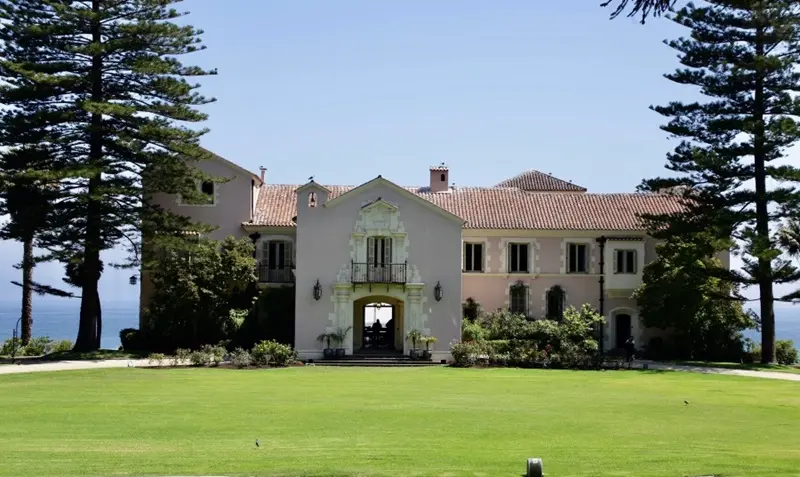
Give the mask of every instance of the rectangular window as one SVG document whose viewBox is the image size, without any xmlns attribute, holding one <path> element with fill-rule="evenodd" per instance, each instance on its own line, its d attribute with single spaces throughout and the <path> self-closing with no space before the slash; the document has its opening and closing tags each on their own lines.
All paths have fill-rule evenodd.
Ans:
<svg viewBox="0 0 800 477">
<path fill-rule="evenodd" d="M 514 314 L 518 314 L 527 315 L 527 295 L 528 289 L 526 286 L 514 285 L 510 289 L 509 311 Z"/>
<path fill-rule="evenodd" d="M 511 273 L 529 273 L 528 258 L 528 244 L 521 244 L 513 243 L 509 245 L 509 262 L 508 271 Z"/>
<path fill-rule="evenodd" d="M 483 272 L 483 244 L 479 243 L 464 243 L 464 272 Z"/>
<path fill-rule="evenodd" d="M 620 274 L 633 274 L 637 273 L 636 260 L 636 250 L 616 250 L 615 263 L 615 273 Z"/>
<path fill-rule="evenodd" d="M 588 273 L 588 244 L 572 243 L 568 244 L 568 265 L 567 269 L 568 273 Z"/>
<path fill-rule="evenodd" d="M 391 238 L 379 237 L 368 237 L 367 258 L 367 263 L 373 267 L 382 267 L 391 265 L 392 245 Z"/>
</svg>

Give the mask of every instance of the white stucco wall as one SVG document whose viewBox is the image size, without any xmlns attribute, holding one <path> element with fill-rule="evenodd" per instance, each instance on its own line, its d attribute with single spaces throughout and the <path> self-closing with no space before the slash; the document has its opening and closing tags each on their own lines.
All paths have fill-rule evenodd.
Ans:
<svg viewBox="0 0 800 477">
<path fill-rule="evenodd" d="M 380 181 L 353 191 L 338 199 L 335 204 L 324 205 L 327 199 L 325 191 L 314 186 L 299 190 L 297 215 L 296 318 L 295 346 L 302 357 L 312 358 L 321 356 L 323 346 L 315 340 L 319 334 L 343 324 L 352 324 L 353 300 L 371 295 L 395 297 L 404 301 L 406 332 L 413 325 L 439 340 L 434 347 L 434 359 L 445 359 L 449 354 L 449 342 L 460 337 L 461 305 L 461 223 L 390 184 Z M 399 258 L 408 260 L 408 283 L 404 289 L 402 285 L 373 284 L 371 292 L 368 285 L 351 286 L 350 260 L 363 261 L 357 227 L 363 206 L 380 198 L 386 204 L 396 208 L 395 212 L 381 206 L 398 240 L 393 243 L 399 248 L 393 252 L 393 264 Z M 318 279 L 322 289 L 322 298 L 318 301 L 313 298 L 313 288 Z M 316 194 L 318 206 L 309 209 L 307 196 L 313 190 Z M 434 288 L 438 282 L 442 286 L 443 298 L 437 302 L 434 296 Z M 352 352 L 353 346 L 351 333 L 345 347 Z"/>
</svg>

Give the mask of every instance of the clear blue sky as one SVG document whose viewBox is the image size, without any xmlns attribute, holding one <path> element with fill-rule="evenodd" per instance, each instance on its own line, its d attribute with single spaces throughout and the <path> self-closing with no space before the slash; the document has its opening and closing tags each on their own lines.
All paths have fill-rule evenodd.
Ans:
<svg viewBox="0 0 800 477">
<path fill-rule="evenodd" d="M 682 29 L 665 20 L 652 20 L 643 26 L 633 19 L 608 20 L 609 10 L 598 8 L 599 1 L 453 0 L 430 1 L 318 0 L 188 0 L 179 6 L 193 12 L 184 20 L 205 30 L 204 40 L 209 50 L 185 58 L 186 63 L 219 69 L 219 76 L 203 79 L 203 93 L 219 100 L 208 107 L 210 132 L 202 141 L 207 148 L 256 172 L 261 164 L 268 168 L 268 183 L 302 183 L 311 175 L 328 184 L 359 184 L 379 174 L 404 185 L 425 184 L 428 165 L 444 161 L 450 166 L 451 180 L 459 185 L 490 185 L 530 167 L 585 186 L 594 192 L 632 191 L 642 178 L 662 174 L 665 154 L 672 146 L 658 126 L 663 120 L 647 106 L 697 96 L 692 88 L 673 85 L 661 76 L 677 65 L 675 53 L 661 43 L 682 33 Z M 17 300 L 19 289 L 7 283 L 21 273 L 10 266 L 19 261 L 20 246 L 0 242 L 0 301 Z M 107 270 L 100 285 L 104 301 L 136 299 L 138 288 L 127 284 L 130 271 Z M 37 267 L 36 280 L 59 284 L 63 267 L 53 264 Z"/>
</svg>

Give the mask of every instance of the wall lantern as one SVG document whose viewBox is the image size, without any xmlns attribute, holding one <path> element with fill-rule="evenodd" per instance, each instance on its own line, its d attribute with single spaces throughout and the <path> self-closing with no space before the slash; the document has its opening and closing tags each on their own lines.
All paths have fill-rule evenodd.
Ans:
<svg viewBox="0 0 800 477">
<path fill-rule="evenodd" d="M 320 284 L 318 278 L 313 288 L 313 295 L 315 300 L 320 300 L 322 293 L 322 288 Z"/>
<path fill-rule="evenodd" d="M 132 275 L 131 277 L 130 275 L 129 281 L 130 285 L 136 285 L 138 280 L 137 276 L 136 275 Z"/>
<path fill-rule="evenodd" d="M 436 301 L 441 301 L 443 295 L 443 291 L 439 281 L 437 281 L 437 284 L 434 289 L 434 294 Z"/>
</svg>

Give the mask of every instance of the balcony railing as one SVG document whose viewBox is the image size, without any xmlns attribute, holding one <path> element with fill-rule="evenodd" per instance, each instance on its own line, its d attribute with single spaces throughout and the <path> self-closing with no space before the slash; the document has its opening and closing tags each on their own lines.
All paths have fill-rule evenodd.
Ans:
<svg viewBox="0 0 800 477">
<path fill-rule="evenodd" d="M 294 276 L 291 265 L 280 268 L 276 268 L 272 266 L 260 264 L 258 267 L 258 275 L 260 283 L 294 283 Z"/>
<path fill-rule="evenodd" d="M 366 263 L 358 263 L 352 262 L 352 275 L 351 280 L 352 284 L 367 283 L 392 284 L 405 284 L 407 280 L 406 272 L 407 270 L 407 263 L 403 263 L 383 264 L 377 265 Z"/>
</svg>

